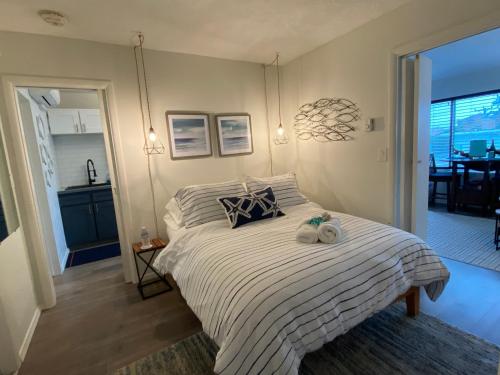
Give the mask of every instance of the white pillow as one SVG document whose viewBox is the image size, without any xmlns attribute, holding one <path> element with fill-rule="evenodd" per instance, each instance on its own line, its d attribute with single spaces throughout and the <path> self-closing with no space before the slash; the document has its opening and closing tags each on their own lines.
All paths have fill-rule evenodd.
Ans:
<svg viewBox="0 0 500 375">
<path fill-rule="evenodd" d="M 171 215 L 167 212 L 164 216 L 163 219 L 166 225 L 166 229 L 169 241 L 170 240 L 172 240 L 183 227 L 178 225 Z"/>
<path fill-rule="evenodd" d="M 237 181 L 230 181 L 221 183 L 189 186 L 181 189 L 176 193 L 176 199 L 181 210 L 186 228 L 190 228 L 208 222 L 217 220 L 226 219 L 226 215 L 224 210 L 217 201 L 217 198 L 221 196 L 229 196 L 241 194 L 245 194 L 246 192 L 241 182 Z"/>
<path fill-rule="evenodd" d="M 299 192 L 297 183 L 295 173 L 291 172 L 286 174 L 272 177 L 260 178 L 247 176 L 245 181 L 248 192 L 254 192 L 262 189 L 267 186 L 271 186 L 278 203 L 282 207 L 288 207 L 306 203 L 308 202 L 307 198 Z"/>
<path fill-rule="evenodd" d="M 174 197 L 169 200 L 169 201 L 165 207 L 166 211 L 166 213 L 170 215 L 171 219 L 177 224 L 177 226 L 181 227 L 185 225 L 183 215 L 181 210 L 175 197 Z"/>
</svg>

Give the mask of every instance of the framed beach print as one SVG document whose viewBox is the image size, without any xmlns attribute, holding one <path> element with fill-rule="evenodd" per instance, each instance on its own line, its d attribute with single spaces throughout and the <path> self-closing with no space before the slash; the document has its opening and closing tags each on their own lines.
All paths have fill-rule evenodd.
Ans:
<svg viewBox="0 0 500 375">
<path fill-rule="evenodd" d="M 209 115 L 204 113 L 190 112 L 168 111 L 166 115 L 170 147 L 170 152 L 172 160 L 179 159 L 206 157 L 212 155 L 209 124 Z"/>
<path fill-rule="evenodd" d="M 249 154 L 253 153 L 253 146 L 251 124 L 251 119 L 249 114 L 243 113 L 241 114 L 220 114 L 216 116 L 217 131 L 219 152 L 220 156 L 227 156 Z"/>
</svg>

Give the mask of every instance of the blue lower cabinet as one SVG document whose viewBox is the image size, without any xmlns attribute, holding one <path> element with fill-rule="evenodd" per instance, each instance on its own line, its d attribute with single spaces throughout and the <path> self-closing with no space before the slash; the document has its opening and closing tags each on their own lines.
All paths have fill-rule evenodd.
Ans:
<svg viewBox="0 0 500 375">
<path fill-rule="evenodd" d="M 59 195 L 59 201 L 67 245 L 71 248 L 83 246 L 89 244 L 95 244 L 96 242 L 118 240 L 118 233 L 111 189 L 101 189 L 96 191 L 90 191 L 70 193 L 66 192 Z"/>
<path fill-rule="evenodd" d="M 118 233 L 115 213 L 113 201 L 107 201 L 97 202 L 94 204 L 96 225 L 98 236 L 100 240 L 112 240 L 118 238 Z"/>
<path fill-rule="evenodd" d="M 71 247 L 83 245 L 87 243 L 99 241 L 98 239 L 92 206 L 91 204 L 85 204 L 83 205 L 77 205 L 61 207 L 61 212 L 67 245 L 71 248 Z"/>
</svg>

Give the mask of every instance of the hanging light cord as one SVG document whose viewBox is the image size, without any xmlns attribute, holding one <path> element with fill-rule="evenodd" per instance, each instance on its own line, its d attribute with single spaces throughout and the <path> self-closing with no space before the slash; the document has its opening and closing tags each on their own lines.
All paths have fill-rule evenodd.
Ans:
<svg viewBox="0 0 500 375">
<path fill-rule="evenodd" d="M 273 157 L 272 153 L 271 136 L 271 132 L 269 122 L 268 98 L 267 91 L 267 76 L 266 71 L 267 67 L 263 64 L 265 91 L 265 100 L 266 118 L 267 128 L 268 142 L 268 146 L 270 162 L 270 168 L 271 176 L 274 176 L 273 169 Z"/>
<path fill-rule="evenodd" d="M 152 122 L 151 120 L 149 94 L 148 86 L 147 82 L 148 82 L 145 68 L 143 52 L 143 47 L 144 37 L 141 33 L 139 36 L 140 44 L 140 48 L 142 64 L 144 81 L 145 93 L 148 115 L 149 123 L 149 127 L 152 128 Z"/>
<path fill-rule="evenodd" d="M 151 128 L 151 120 L 149 100 L 148 90 L 145 67 L 144 63 L 143 50 L 143 46 L 144 36 L 141 34 L 138 35 L 139 41 L 139 45 L 134 47 L 134 55 L 136 68 L 138 89 L 139 91 L 139 95 L 141 114 L 143 124 L 142 128 L 143 132 L 144 142 L 145 146 L 147 143 L 147 138 L 145 126 L 146 122 L 145 119 L 144 108 L 144 104 L 140 81 L 139 64 L 137 54 L 137 49 L 141 50 L 140 51 L 143 71 L 146 101 L 147 105 L 149 122 Z M 152 199 L 152 203 L 154 216 L 154 221 L 156 238 L 160 237 L 159 236 L 156 206 L 156 201 L 153 181 L 151 169 L 151 161 L 150 159 L 151 155 L 147 152 L 147 165 L 149 180 L 150 187 Z"/>
<path fill-rule="evenodd" d="M 276 60 L 276 64 L 277 84 L 277 88 L 278 104 L 279 124 L 279 126 L 282 126 L 281 104 L 280 87 L 280 83 L 279 64 L 279 52 L 278 54 L 277 52 L 275 62 Z"/>
<path fill-rule="evenodd" d="M 274 60 L 265 66 L 265 67 L 269 66 L 270 67 L 276 65 L 277 85 L 278 109 L 279 123 L 282 126 L 281 102 L 280 82 L 279 65 L 279 52 L 277 52 Z M 266 94 L 267 96 L 267 91 Z"/>
</svg>

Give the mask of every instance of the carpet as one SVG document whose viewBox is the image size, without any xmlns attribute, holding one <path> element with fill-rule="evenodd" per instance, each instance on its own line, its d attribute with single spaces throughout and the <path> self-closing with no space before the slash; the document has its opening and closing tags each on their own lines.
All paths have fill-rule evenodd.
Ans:
<svg viewBox="0 0 500 375">
<path fill-rule="evenodd" d="M 500 271 L 500 251 L 495 251 L 494 236 L 494 229 L 495 223 L 494 219 L 456 214 L 434 210 L 428 210 L 428 226 L 427 243 L 441 256 L 462 262 L 489 269 Z"/>
<path fill-rule="evenodd" d="M 497 370 L 500 348 L 450 326 L 428 315 L 421 314 L 416 318 L 406 318 L 404 304 L 395 304 L 375 315 L 317 351 L 306 355 L 303 360 L 300 369 L 300 375 L 323 375 L 332 374 L 339 375 L 400 374 L 411 375 L 424 374 L 428 375 L 437 374 L 445 375 L 468 374 L 497 375 Z M 152 354 L 116 371 L 113 375 L 200 375 L 213 374 L 213 368 L 217 347 L 204 333 L 200 332 L 158 352 Z"/>
<path fill-rule="evenodd" d="M 70 251 L 66 264 L 66 268 L 80 265 L 105 259 L 121 255 L 120 244 L 118 243 L 112 243 L 114 244 L 103 245 L 96 247 L 86 249 Z"/>
</svg>

